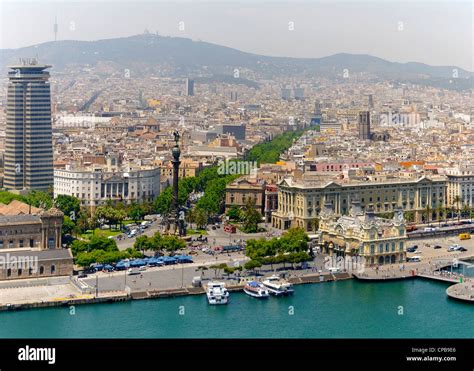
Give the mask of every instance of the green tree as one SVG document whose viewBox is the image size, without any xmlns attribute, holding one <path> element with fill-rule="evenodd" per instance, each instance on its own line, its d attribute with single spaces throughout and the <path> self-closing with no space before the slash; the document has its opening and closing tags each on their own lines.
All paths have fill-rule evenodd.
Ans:
<svg viewBox="0 0 474 371">
<path fill-rule="evenodd" d="M 258 232 L 258 223 L 260 223 L 262 219 L 262 215 L 260 213 L 255 207 L 255 200 L 252 198 L 248 198 L 245 205 L 243 212 L 242 221 L 243 219 L 243 225 L 242 230 L 246 233 L 254 233 Z"/>
<path fill-rule="evenodd" d="M 88 250 L 88 242 L 79 240 L 74 240 L 71 245 L 71 251 L 74 257 L 75 256 L 81 252 L 87 252 Z"/>
<path fill-rule="evenodd" d="M 226 265 L 223 269 L 224 273 L 228 275 L 228 277 L 233 274 L 237 271 L 241 271 L 242 269 L 242 267 L 241 266 L 235 267 L 230 267 Z"/>
<path fill-rule="evenodd" d="M 80 201 L 78 198 L 68 195 L 58 195 L 55 200 L 55 204 L 57 208 L 61 210 L 64 214 L 70 218 L 75 222 L 77 218 L 80 211 Z"/>
<path fill-rule="evenodd" d="M 201 273 L 201 277 L 205 276 L 204 275 L 204 271 L 209 269 L 205 266 L 200 266 L 198 267 L 197 267 L 195 271 L 200 271 Z"/>
<path fill-rule="evenodd" d="M 464 217 L 468 217 L 470 218 L 471 213 L 471 209 L 469 205 L 468 204 L 464 204 L 463 206 L 462 213 Z"/>
<path fill-rule="evenodd" d="M 159 232 L 156 232 L 151 239 L 150 245 L 149 247 L 150 249 L 155 251 L 162 252 L 163 249 L 162 236 Z"/>
<path fill-rule="evenodd" d="M 308 250 L 308 244 L 309 238 L 303 229 L 299 228 L 290 228 L 280 239 L 280 243 L 283 248 L 284 252 L 299 252 Z"/>
<path fill-rule="evenodd" d="M 110 239 L 104 236 L 92 236 L 92 237 L 89 242 L 88 247 L 88 251 L 100 250 L 109 251 L 118 251 L 118 248 L 115 240 L 114 239 Z"/>
<path fill-rule="evenodd" d="M 26 203 L 28 203 L 26 197 L 22 195 L 16 194 L 3 190 L 1 190 L 0 193 L 0 203 L 4 204 L 8 204 L 13 200 L 17 200 Z"/>
<path fill-rule="evenodd" d="M 453 200 L 453 201 L 456 205 L 456 210 L 458 218 L 458 223 L 460 220 L 460 216 L 461 218 L 460 211 L 460 204 L 462 200 L 460 196 L 458 195 L 456 195 Z"/>
<path fill-rule="evenodd" d="M 51 195 L 45 192 L 32 190 L 34 191 L 30 191 L 26 197 L 26 202 L 31 205 L 35 207 L 43 208 L 44 209 L 48 209 L 52 207 L 53 205 L 53 201 Z"/>
<path fill-rule="evenodd" d="M 311 227 L 313 232 L 315 232 L 319 230 L 319 218 L 316 217 L 311 220 Z"/>
<path fill-rule="evenodd" d="M 424 212 L 424 213 L 426 216 L 425 222 L 428 223 L 431 221 L 431 217 L 432 211 L 431 207 L 427 204 L 425 209 Z"/>
<path fill-rule="evenodd" d="M 257 260 L 249 260 L 244 264 L 244 268 L 248 271 L 254 271 L 254 273 L 256 269 L 261 267 L 263 265 Z"/>
<path fill-rule="evenodd" d="M 102 219 L 106 220 L 109 225 L 110 230 L 114 226 L 121 226 L 123 221 L 126 217 L 126 212 L 123 210 L 117 209 L 113 207 L 109 206 L 99 206 L 96 210 L 95 215 L 99 220 Z"/>
<path fill-rule="evenodd" d="M 219 272 L 229 267 L 226 265 L 228 264 L 223 263 L 219 264 L 211 265 L 209 268 L 214 270 L 214 277 L 217 277 Z"/>
<path fill-rule="evenodd" d="M 73 235 L 77 234 L 78 230 L 75 223 L 67 216 L 65 214 L 63 221 L 62 230 L 62 234 L 65 235 Z"/>
<path fill-rule="evenodd" d="M 152 249 L 153 241 L 152 239 L 145 235 L 144 235 L 137 237 L 134 243 L 134 247 L 135 249 L 143 252 L 143 253 L 147 250 Z"/>
<path fill-rule="evenodd" d="M 198 229 L 205 229 L 208 223 L 208 216 L 207 211 L 199 208 L 195 208 L 194 211 L 194 217 L 197 228 Z"/>
<path fill-rule="evenodd" d="M 144 208 L 140 205 L 136 203 L 132 203 L 128 208 L 127 211 L 128 217 L 132 219 L 135 223 L 136 222 L 143 219 L 143 218 L 146 214 Z"/>
<path fill-rule="evenodd" d="M 298 138 L 303 134 L 303 130 L 297 131 L 289 131 L 275 137 L 270 141 L 263 142 L 253 146 L 251 150 L 245 155 L 245 160 L 250 161 L 256 161 L 260 164 L 261 163 L 275 163 L 280 159 L 280 155 L 286 151 L 294 142 Z"/>
<path fill-rule="evenodd" d="M 230 220 L 237 221 L 241 221 L 242 219 L 242 211 L 238 206 L 234 205 L 230 207 L 226 214 L 229 218 Z"/>
<path fill-rule="evenodd" d="M 95 221 L 96 219 L 90 216 L 86 210 L 82 209 L 81 209 L 78 215 L 75 223 L 80 233 L 84 233 L 86 231 L 91 229 L 93 230 L 94 229 L 96 224 Z"/>
<path fill-rule="evenodd" d="M 161 240 L 162 248 L 163 249 L 168 252 L 174 252 L 178 250 L 185 249 L 186 245 L 185 241 L 184 241 L 178 237 L 173 235 L 164 235 L 166 236 L 162 236 Z"/>
<path fill-rule="evenodd" d="M 439 226 L 441 225 L 441 221 L 443 217 L 445 211 L 442 204 L 438 203 L 436 207 L 436 213 L 439 225 Z"/>
<path fill-rule="evenodd" d="M 404 217 L 407 222 L 414 222 L 415 216 L 414 212 L 412 211 L 405 211 L 404 213 Z"/>
</svg>

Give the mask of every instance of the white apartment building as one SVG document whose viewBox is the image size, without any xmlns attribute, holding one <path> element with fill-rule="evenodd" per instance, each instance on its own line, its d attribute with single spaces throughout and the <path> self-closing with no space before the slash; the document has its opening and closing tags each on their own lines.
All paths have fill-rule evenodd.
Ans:
<svg viewBox="0 0 474 371">
<path fill-rule="evenodd" d="M 58 195 L 70 195 L 78 198 L 83 206 L 94 208 L 103 204 L 108 200 L 119 201 L 127 203 L 136 202 L 151 201 L 160 194 L 160 176 L 161 170 L 159 167 L 141 168 L 122 170 L 109 171 L 106 167 L 96 167 L 91 168 L 73 169 L 69 167 L 54 170 L 54 198 Z"/>
<path fill-rule="evenodd" d="M 449 206 L 458 207 L 462 208 L 465 204 L 472 208 L 474 207 L 474 165 L 470 166 L 463 166 L 446 169 L 447 183 L 447 200 Z M 455 201 L 457 196 L 459 196 L 459 206 Z"/>
</svg>

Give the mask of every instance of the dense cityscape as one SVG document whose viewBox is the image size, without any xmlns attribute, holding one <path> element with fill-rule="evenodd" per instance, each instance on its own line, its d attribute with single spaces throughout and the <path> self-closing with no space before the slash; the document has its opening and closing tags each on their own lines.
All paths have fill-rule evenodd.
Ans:
<svg viewBox="0 0 474 371">
<path fill-rule="evenodd" d="M 149 305 L 197 308 L 204 302 L 239 307 L 251 314 L 256 299 L 277 300 L 283 311 L 304 313 L 299 325 L 285 325 L 282 334 L 255 327 L 255 337 L 411 337 L 472 337 L 474 230 L 474 112 L 471 72 L 455 67 L 430 67 L 385 67 L 391 74 L 382 76 L 371 56 L 334 55 L 324 62 L 258 56 L 184 38 L 163 36 L 147 30 L 139 35 L 74 44 L 74 53 L 65 58 L 74 41 L 57 41 L 57 20 L 54 27 L 55 41 L 5 52 L 0 69 L 0 311 L 29 310 L 21 313 L 41 317 L 37 309 L 87 311 L 90 303 L 100 308 L 97 322 L 119 314 L 121 302 L 143 305 L 138 299 L 152 299 Z M 368 296 L 367 302 L 396 314 L 422 304 L 407 295 L 430 292 L 427 308 L 442 305 L 459 315 L 456 320 L 440 319 L 440 333 L 405 323 L 386 335 L 373 324 L 350 332 L 302 327 L 314 299 L 304 302 L 305 292 L 318 297 L 317 306 L 350 307 L 351 295 Z M 226 337 L 221 334 L 204 332 L 213 320 L 228 321 L 223 311 L 198 320 L 203 326 L 175 336 L 174 330 L 143 328 L 138 337 Z M 44 337 L 28 330 L 5 327 L 5 336 Z M 177 52 L 166 60 L 152 58 L 154 47 Z M 80 327 L 71 326 L 72 336 L 55 329 L 52 337 L 83 337 Z M 125 45 L 138 53 L 121 63 L 119 54 Z M 230 328 L 230 337 L 254 337 L 244 329 Z M 103 337 L 92 320 L 87 325 L 92 336 Z M 213 47 L 216 62 L 198 54 Z M 379 290 L 383 280 L 388 293 L 368 294 L 367 289 Z M 188 65 L 180 62 L 183 55 L 196 57 Z M 230 53 L 236 64 L 228 65 L 225 54 Z M 280 314 L 271 313 L 274 321 L 283 321 Z M 332 298 L 332 289 L 342 294 Z M 390 298 L 388 291 L 401 292 Z"/>
</svg>

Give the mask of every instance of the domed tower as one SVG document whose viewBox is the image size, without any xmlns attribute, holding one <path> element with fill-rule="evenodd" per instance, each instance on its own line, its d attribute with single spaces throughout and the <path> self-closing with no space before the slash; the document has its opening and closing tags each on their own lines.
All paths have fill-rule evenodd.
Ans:
<svg viewBox="0 0 474 371">
<path fill-rule="evenodd" d="M 58 208 L 53 207 L 49 209 L 44 211 L 39 215 L 41 219 L 42 223 L 41 232 L 41 245 L 42 249 L 57 249 L 61 248 L 61 232 L 64 214 Z"/>
</svg>

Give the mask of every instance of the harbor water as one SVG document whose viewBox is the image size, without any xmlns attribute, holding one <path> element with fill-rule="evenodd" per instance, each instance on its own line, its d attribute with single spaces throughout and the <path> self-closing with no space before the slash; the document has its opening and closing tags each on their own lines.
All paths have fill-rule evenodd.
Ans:
<svg viewBox="0 0 474 371">
<path fill-rule="evenodd" d="M 163 299 L 143 300 L 103 304 L 79 305 L 73 308 L 60 307 L 0 313 L 0 338 L 7 338 L 439 338 L 472 338 L 474 333 L 474 305 L 449 299 L 445 292 L 448 284 L 420 279 L 375 283 L 366 283 L 352 280 L 295 286 L 295 295 L 288 297 L 271 297 L 265 300 L 252 298 L 240 292 L 231 292 L 229 305 L 224 306 L 208 306 L 205 295 L 187 296 Z"/>
</svg>

